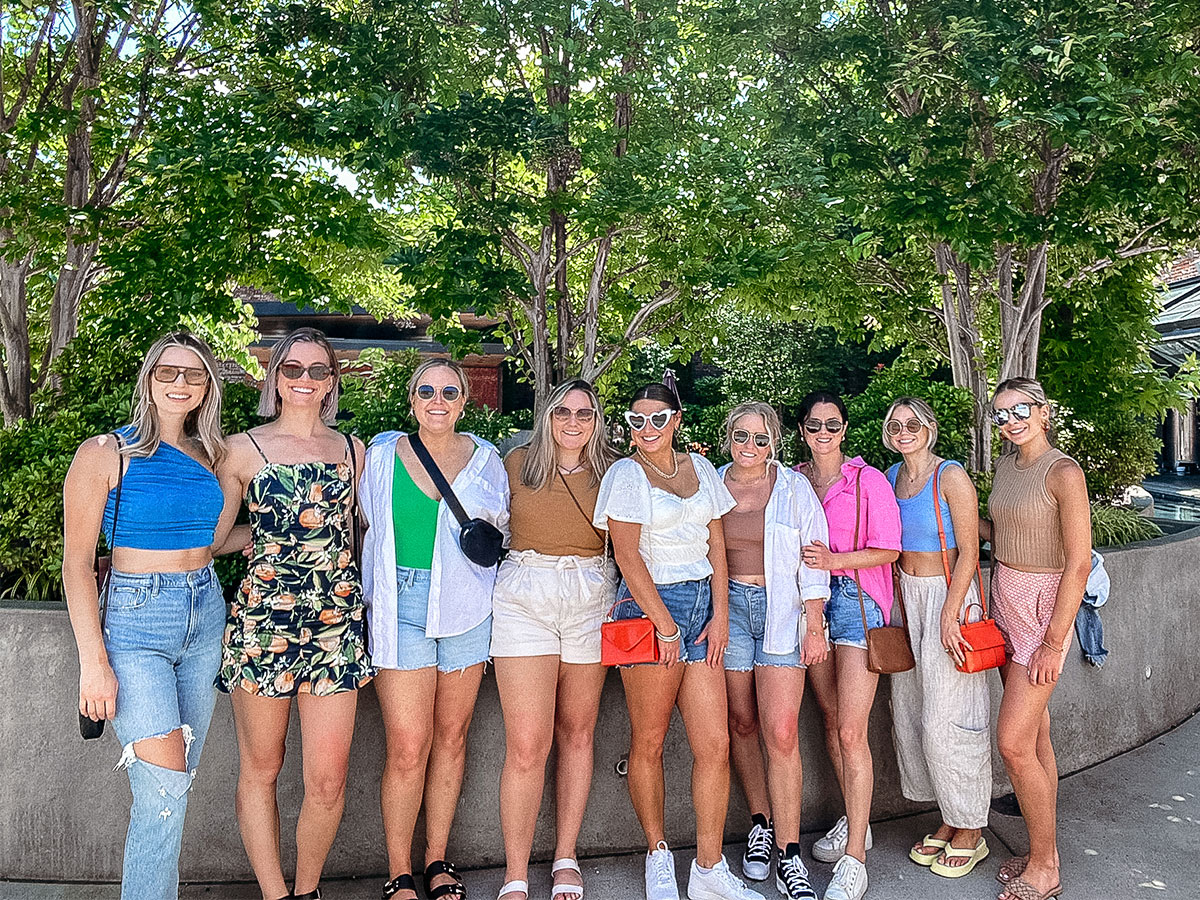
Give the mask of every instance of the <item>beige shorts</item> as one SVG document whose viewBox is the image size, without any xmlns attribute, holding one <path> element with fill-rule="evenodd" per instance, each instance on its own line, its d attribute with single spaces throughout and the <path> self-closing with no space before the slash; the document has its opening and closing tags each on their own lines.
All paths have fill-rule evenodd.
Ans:
<svg viewBox="0 0 1200 900">
<path fill-rule="evenodd" d="M 616 584 L 615 566 L 603 557 L 551 556 L 529 550 L 510 553 L 500 567 L 493 595 L 491 657 L 510 657 L 556 655 L 565 663 L 586 664 L 599 663 L 601 658 L 601 624 L 614 599 Z"/>
</svg>

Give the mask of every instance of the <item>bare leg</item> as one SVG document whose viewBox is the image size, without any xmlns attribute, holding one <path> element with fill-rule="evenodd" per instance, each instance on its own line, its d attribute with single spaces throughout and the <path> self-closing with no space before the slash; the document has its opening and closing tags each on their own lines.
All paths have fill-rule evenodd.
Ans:
<svg viewBox="0 0 1200 900">
<path fill-rule="evenodd" d="M 633 807 L 646 837 L 648 850 L 655 850 L 659 842 L 665 840 L 664 819 L 664 798 L 663 745 L 670 723 L 670 718 L 687 665 L 681 664 L 671 668 L 655 665 L 643 665 L 622 669 L 621 673 L 631 724 L 631 743 L 628 761 L 628 784 Z"/>
<path fill-rule="evenodd" d="M 822 663 L 807 668 L 807 676 L 822 715 L 825 727 L 825 740 L 827 752 L 839 787 L 845 797 L 845 784 L 840 745 L 838 739 L 838 705 L 837 672 L 834 660 L 835 655 L 832 651 Z"/>
<path fill-rule="evenodd" d="M 381 782 L 381 796 L 384 831 L 389 867 L 389 879 L 412 871 L 412 841 L 422 799 L 433 730 L 433 712 L 436 687 L 436 670 L 433 666 L 415 671 L 381 670 L 374 681 L 385 729 L 386 755 Z M 416 894 L 405 891 L 396 895 L 396 900 L 416 900 Z"/>
<path fill-rule="evenodd" d="M 723 670 L 713 670 L 704 662 L 684 664 L 685 671 L 678 695 L 678 704 L 694 759 L 691 782 L 693 805 L 695 810 L 697 837 L 696 861 L 701 868 L 711 868 L 721 860 L 724 828 L 728 808 L 730 765 L 726 705 L 726 688 Z"/>
<path fill-rule="evenodd" d="M 345 786 L 357 704 L 357 691 L 348 691 L 327 696 L 299 695 L 297 701 L 301 724 L 303 769 L 305 791 L 296 829 L 297 863 L 294 892 L 300 894 L 314 890 L 319 883 L 324 864 L 342 818 L 345 798 Z"/>
<path fill-rule="evenodd" d="M 865 863 L 866 852 L 865 844 L 874 784 L 873 761 L 868 739 L 868 722 L 878 683 L 878 676 L 866 668 L 866 651 L 855 647 L 837 645 L 834 652 L 837 671 L 838 735 L 843 767 L 843 785 L 849 831 L 846 853 Z"/>
<path fill-rule="evenodd" d="M 526 657 L 497 657 L 494 662 L 505 727 L 506 753 L 500 781 L 500 817 L 506 856 L 505 883 L 515 880 L 527 881 L 529 860 L 544 786 L 546 763 L 553 738 L 559 657 L 555 655 Z M 520 894 L 500 895 L 515 900 Z"/>
<path fill-rule="evenodd" d="M 768 759 L 767 778 L 771 798 L 770 807 L 774 813 L 776 841 L 778 848 L 785 848 L 788 843 L 798 842 L 800 837 L 802 792 L 802 766 L 798 736 L 798 719 L 805 683 L 805 668 L 764 666 L 756 668 L 757 702 Z"/>
<path fill-rule="evenodd" d="M 771 819 L 772 805 L 768 796 L 767 777 L 760 740 L 759 710 L 755 690 L 755 672 L 726 671 L 730 752 L 734 770 L 742 787 L 751 814 L 760 814 Z"/>
<path fill-rule="evenodd" d="M 289 894 L 282 871 L 279 847 L 279 822 L 276 792 L 277 778 L 283 764 L 291 702 L 290 698 L 264 698 L 236 688 L 231 694 L 239 751 L 239 770 L 235 802 L 237 817 L 243 843 L 264 900 L 277 900 Z"/>
<path fill-rule="evenodd" d="M 602 665 L 562 663 L 559 667 L 555 730 L 555 745 L 557 757 L 556 796 L 556 859 L 576 857 L 578 836 L 581 829 L 591 787 L 594 761 L 594 734 L 606 672 Z M 554 884 L 581 884 L 582 878 L 572 870 L 562 870 L 554 876 Z M 570 899 L 573 894 L 567 893 L 559 896 Z"/>
</svg>

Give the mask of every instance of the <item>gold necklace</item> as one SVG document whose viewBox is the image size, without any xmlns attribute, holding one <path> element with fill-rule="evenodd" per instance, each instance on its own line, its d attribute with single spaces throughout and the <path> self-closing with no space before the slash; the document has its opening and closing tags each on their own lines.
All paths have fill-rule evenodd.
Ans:
<svg viewBox="0 0 1200 900">
<path fill-rule="evenodd" d="M 674 470 L 669 474 L 659 469 L 638 447 L 636 451 L 642 462 L 662 478 L 669 480 L 673 479 L 679 474 L 679 462 L 678 457 L 672 449 L 672 459 L 674 466 Z"/>
<path fill-rule="evenodd" d="M 754 486 L 763 483 L 769 477 L 770 471 L 769 467 L 765 467 L 762 475 L 752 480 L 744 480 L 734 477 L 731 470 L 728 477 L 730 481 L 740 486 Z"/>
<path fill-rule="evenodd" d="M 923 479 L 937 462 L 937 458 L 933 457 L 929 463 L 916 475 L 911 475 L 907 461 L 903 464 L 907 488 L 910 488 L 919 481 L 923 484 Z"/>
<path fill-rule="evenodd" d="M 842 477 L 841 466 L 840 462 L 836 472 L 831 478 L 824 480 L 818 480 L 815 475 L 817 471 L 815 465 L 810 463 L 805 473 L 809 479 L 818 490 L 823 489 L 833 484 L 838 478 Z"/>
</svg>

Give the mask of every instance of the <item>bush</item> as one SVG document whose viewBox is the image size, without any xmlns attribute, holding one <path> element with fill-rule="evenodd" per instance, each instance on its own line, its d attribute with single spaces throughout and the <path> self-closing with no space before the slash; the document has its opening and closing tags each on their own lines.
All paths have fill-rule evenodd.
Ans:
<svg viewBox="0 0 1200 900">
<path fill-rule="evenodd" d="M 1161 449 L 1161 444 L 1151 423 L 1130 412 L 1114 409 L 1094 423 L 1075 416 L 1068 410 L 1061 410 L 1056 425 L 1058 447 L 1078 461 L 1084 471 L 1090 496 L 1097 501 L 1114 501 L 1121 497 L 1129 486 L 1141 483 L 1145 477 L 1157 470 L 1157 455 Z"/>
<path fill-rule="evenodd" d="M 1091 510 L 1093 545 L 1098 548 L 1118 546 L 1130 543 L 1152 539 L 1163 534 L 1162 529 L 1152 521 L 1139 515 L 1136 510 L 1129 507 L 1112 505 L 1110 502 L 1092 503 Z"/>
</svg>

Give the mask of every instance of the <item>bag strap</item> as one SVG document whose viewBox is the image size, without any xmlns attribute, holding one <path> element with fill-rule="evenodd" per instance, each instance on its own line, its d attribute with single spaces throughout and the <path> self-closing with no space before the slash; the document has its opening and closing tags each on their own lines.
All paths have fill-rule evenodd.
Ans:
<svg viewBox="0 0 1200 900">
<path fill-rule="evenodd" d="M 413 432 L 408 435 L 412 449 L 460 525 L 465 525 L 472 519 L 466 513 L 445 477 L 420 438 L 417 432 Z"/>
<path fill-rule="evenodd" d="M 859 529 L 861 517 L 862 498 L 861 479 L 863 469 L 859 468 L 856 476 L 855 487 L 855 508 L 854 550 L 856 553 L 860 549 L 868 549 L 859 547 Z M 865 610 L 864 594 L 861 587 L 860 570 L 856 568 L 852 570 L 857 590 L 864 633 L 864 637 L 868 635 L 869 631 Z M 898 588 L 898 580 L 893 572 L 894 581 L 897 585 L 895 600 L 900 613 L 900 623 L 902 627 L 906 627 L 902 595 Z"/>
<path fill-rule="evenodd" d="M 351 503 L 351 519 L 350 536 L 353 554 L 357 556 L 361 553 L 361 525 L 358 484 L 357 459 L 351 435 L 345 435 L 351 473 L 352 498 Z"/>
<path fill-rule="evenodd" d="M 590 517 L 589 518 L 573 492 L 561 471 L 558 470 L 556 465 L 556 471 L 573 502 L 579 512 L 585 519 L 598 537 L 602 537 L 604 544 L 604 549 L 603 554 L 606 559 L 609 555 L 609 542 L 610 536 L 608 531 L 597 528 Z"/>
<path fill-rule="evenodd" d="M 948 557 L 948 549 L 941 510 L 941 499 L 939 483 L 939 475 L 942 467 L 948 463 L 944 460 L 935 467 L 933 475 L 933 501 L 937 524 L 940 547 L 946 581 L 948 588 L 952 580 Z M 981 618 L 987 618 L 987 610 L 982 583 L 981 567 L 977 559 L 977 575 L 979 598 L 978 604 L 972 603 L 967 605 L 963 611 L 963 617 L 964 623 L 969 617 L 970 606 L 979 605 L 981 609 Z"/>
<path fill-rule="evenodd" d="M 115 491 L 112 534 L 114 544 L 116 540 L 118 520 L 122 491 L 125 461 L 121 453 L 124 443 L 120 435 L 115 431 L 111 433 L 118 445 L 118 476 Z M 111 563 L 110 570 L 106 575 L 100 598 L 99 620 L 101 631 L 105 626 L 109 592 L 111 581 Z M 109 547 L 110 557 L 114 548 Z"/>
</svg>

